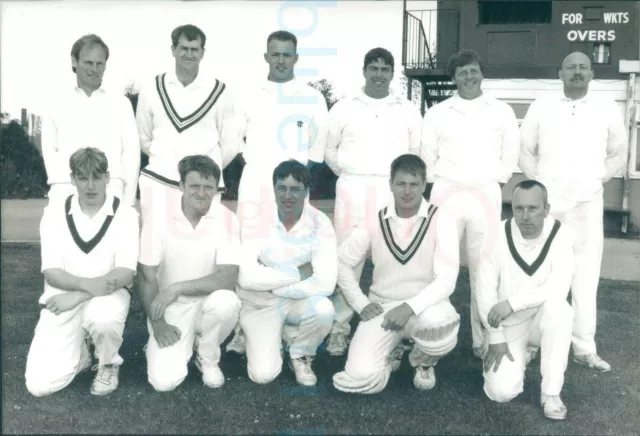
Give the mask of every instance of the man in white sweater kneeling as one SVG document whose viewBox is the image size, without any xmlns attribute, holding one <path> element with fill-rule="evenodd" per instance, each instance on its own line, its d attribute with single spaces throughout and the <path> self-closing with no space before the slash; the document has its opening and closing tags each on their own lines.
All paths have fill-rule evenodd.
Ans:
<svg viewBox="0 0 640 436">
<path fill-rule="evenodd" d="M 527 346 L 541 347 L 541 404 L 546 418 L 558 420 L 566 418 L 567 410 L 560 397 L 572 338 L 573 310 L 566 300 L 574 271 L 573 230 L 549 215 L 549 205 L 545 185 L 533 180 L 524 180 L 515 187 L 512 200 L 513 218 L 503 222 L 499 240 L 494 252 L 481 263 L 477 279 L 477 302 L 481 319 L 488 331 L 485 343 L 487 348 L 484 358 L 484 391 L 489 398 L 497 402 L 508 402 L 523 391 L 524 374 L 529 358 Z"/>
<path fill-rule="evenodd" d="M 434 365 L 456 346 L 460 319 L 459 315 L 449 301 L 449 296 L 453 293 L 459 269 L 458 242 L 454 221 L 447 218 L 436 208 L 421 197 L 426 187 L 426 167 L 424 162 L 415 155 L 406 154 L 398 157 L 391 164 L 390 186 L 395 202 L 378 211 L 378 219 L 356 229 L 339 247 L 338 283 L 349 303 L 360 316 L 361 320 L 350 345 L 345 370 L 334 375 L 333 382 L 337 389 L 346 392 L 369 394 L 378 393 L 384 389 L 393 370 L 399 367 L 398 356 L 402 356 L 401 342 L 406 337 L 414 340 L 415 346 L 409 356 L 409 362 L 415 369 L 414 386 L 419 389 L 432 389 L 436 384 Z M 373 280 L 368 297 L 362 292 L 354 271 L 357 265 L 364 259 L 370 251 L 374 265 Z"/>
</svg>

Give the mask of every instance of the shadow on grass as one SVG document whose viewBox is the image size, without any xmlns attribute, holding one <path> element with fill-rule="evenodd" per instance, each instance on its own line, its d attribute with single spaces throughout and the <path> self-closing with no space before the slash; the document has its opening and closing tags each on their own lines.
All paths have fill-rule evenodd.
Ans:
<svg viewBox="0 0 640 436">
<path fill-rule="evenodd" d="M 247 377 L 245 358 L 234 354 L 223 354 L 221 367 L 227 379 L 225 386 L 217 390 L 205 388 L 196 367 L 191 362 L 187 379 L 172 393 L 157 393 L 147 382 L 143 347 L 148 339 L 144 315 L 138 300 L 133 297 L 121 352 L 125 362 L 121 369 L 119 390 L 107 397 L 95 397 L 89 394 L 92 373 L 81 374 L 64 390 L 48 397 L 34 398 L 25 390 L 24 371 L 28 349 L 38 317 L 37 301 L 43 287 L 38 245 L 2 244 L 3 433 L 127 433 L 186 434 L 211 433 L 226 434 L 591 434 L 630 435 L 640 429 L 640 372 L 638 368 L 640 345 L 640 290 L 637 283 L 602 280 L 599 292 L 599 350 L 613 366 L 611 373 L 597 374 L 569 362 L 563 395 L 570 414 L 565 422 L 553 422 L 543 418 L 539 405 L 539 357 L 527 369 L 524 393 L 508 404 L 495 404 L 486 398 L 482 390 L 481 362 L 472 356 L 469 321 L 469 285 L 466 270 L 461 272 L 452 301 L 462 317 L 458 346 L 435 367 L 439 385 L 434 391 L 418 392 L 412 385 L 413 373 L 405 358 L 400 371 L 393 374 L 387 388 L 378 395 L 364 396 L 343 394 L 332 387 L 331 376 L 344 368 L 344 358 L 334 358 L 321 351 L 313 364 L 320 382 L 313 388 L 300 388 L 286 364 L 276 382 L 263 386 L 254 384 Z M 366 265 L 362 286 L 368 287 L 371 275 L 371 264 Z"/>
</svg>

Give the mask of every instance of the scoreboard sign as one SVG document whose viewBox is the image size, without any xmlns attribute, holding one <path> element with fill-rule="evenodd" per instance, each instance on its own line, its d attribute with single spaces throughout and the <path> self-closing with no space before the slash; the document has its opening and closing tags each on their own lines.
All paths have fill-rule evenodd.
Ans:
<svg viewBox="0 0 640 436">
<path fill-rule="evenodd" d="M 616 33 L 615 29 L 604 29 L 572 29 L 567 32 L 567 39 L 572 42 L 610 42 L 616 40 Z M 630 21 L 629 12 L 602 12 L 602 22 L 604 25 L 623 24 L 628 24 Z M 568 26 L 591 24 L 585 21 L 583 13 L 562 13 L 561 21 L 562 25 Z"/>
</svg>

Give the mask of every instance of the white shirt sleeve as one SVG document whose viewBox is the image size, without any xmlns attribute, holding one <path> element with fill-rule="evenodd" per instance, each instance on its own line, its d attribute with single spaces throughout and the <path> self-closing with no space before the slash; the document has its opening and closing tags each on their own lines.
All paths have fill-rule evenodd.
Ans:
<svg viewBox="0 0 640 436">
<path fill-rule="evenodd" d="M 227 234 L 228 236 L 224 243 L 218 250 L 216 254 L 216 265 L 240 265 L 241 259 L 241 246 L 239 224 L 236 215 L 229 211 L 228 213 L 225 212 L 227 216 L 225 221 L 227 229 Z"/>
<path fill-rule="evenodd" d="M 62 255 L 63 250 L 59 250 L 62 245 L 60 239 L 62 234 L 61 229 L 57 228 L 63 221 L 56 218 L 55 214 L 64 214 L 64 210 L 60 207 L 50 206 L 46 206 L 40 224 L 41 258 L 41 271 L 43 272 L 48 269 L 64 269 L 64 261 Z"/>
<path fill-rule="evenodd" d="M 433 257 L 433 281 L 426 288 L 416 295 L 405 302 L 411 307 L 415 314 L 419 314 L 427 308 L 437 304 L 448 298 L 453 293 L 457 279 L 459 270 L 459 244 L 455 221 L 447 214 L 442 209 L 438 209 L 434 217 L 435 232 L 435 247 Z"/>
<path fill-rule="evenodd" d="M 438 142 L 437 120 L 436 122 L 437 113 L 437 109 L 432 109 L 426 112 L 422 125 L 421 134 L 421 157 L 426 164 L 427 176 L 427 183 L 435 183 L 435 168 L 438 157 L 438 150 L 439 146 Z"/>
<path fill-rule="evenodd" d="M 68 161 L 64 160 L 59 152 L 58 131 L 55 121 L 49 113 L 42 116 L 41 135 L 41 146 L 43 158 L 47 174 L 48 180 L 65 180 L 69 178 L 70 169 Z"/>
<path fill-rule="evenodd" d="M 324 97 L 321 94 L 318 96 L 319 100 L 316 106 L 315 114 L 312 118 L 309 130 L 309 142 L 308 159 L 318 163 L 323 162 L 325 153 L 328 133 L 328 111 Z"/>
<path fill-rule="evenodd" d="M 141 150 L 146 154 L 149 155 L 153 137 L 153 115 L 151 103 L 152 93 L 152 88 L 147 89 L 146 87 L 142 87 L 139 93 L 136 114 L 136 120 L 139 136 Z"/>
<path fill-rule="evenodd" d="M 607 182 L 614 176 L 621 172 L 623 172 L 627 164 L 628 152 L 628 144 L 626 128 L 618 106 L 615 102 L 612 102 L 610 110 L 606 110 L 608 117 L 608 127 L 607 156 L 605 162 L 606 170 L 603 182 Z"/>
<path fill-rule="evenodd" d="M 238 138 L 235 111 L 234 96 L 230 93 L 228 85 L 221 97 L 220 105 L 216 110 L 216 117 L 215 115 L 217 129 L 219 133 L 219 144 L 221 156 L 221 170 L 225 169 L 239 152 L 241 147 L 239 141 L 242 137 Z"/>
<path fill-rule="evenodd" d="M 121 204 L 116 214 L 119 215 L 118 236 L 115 257 L 115 268 L 126 268 L 135 272 L 137 269 L 137 264 L 139 256 L 139 242 L 140 240 L 139 219 L 137 211 L 131 206 L 127 204 Z"/>
<path fill-rule="evenodd" d="M 135 117 L 131 104 L 128 98 L 125 97 L 120 99 L 122 107 L 120 111 L 120 126 L 122 149 L 121 161 L 124 169 L 124 188 L 123 203 L 127 205 L 135 205 L 136 198 L 136 193 L 140 168 L 140 140 Z"/>
<path fill-rule="evenodd" d="M 541 106 L 543 104 L 539 101 L 534 101 L 530 106 L 520 128 L 520 134 L 521 140 L 520 145 L 519 166 L 527 178 L 533 179 L 537 176 L 538 156 L 538 147 Z"/>
<path fill-rule="evenodd" d="M 238 285 L 247 291 L 268 292 L 280 287 L 290 285 L 299 282 L 301 279 L 298 269 L 289 266 L 281 265 L 272 267 L 264 265 L 261 259 L 261 255 L 263 246 L 263 241 L 253 239 L 250 241 L 243 241 L 241 249 L 241 259 L 238 280 Z"/>
<path fill-rule="evenodd" d="M 338 148 L 342 140 L 342 131 L 343 127 L 341 118 L 341 114 L 345 105 L 344 100 L 335 104 L 329 112 L 328 117 L 328 129 L 326 145 L 324 156 L 324 160 L 334 173 L 339 176 L 341 172 L 338 163 Z"/>
<path fill-rule="evenodd" d="M 479 266 L 476 276 L 476 294 L 475 296 L 479 315 L 482 323 L 487 330 L 488 334 L 489 343 L 494 344 L 506 342 L 502 324 L 495 328 L 491 327 L 488 322 L 488 315 L 492 308 L 498 303 L 500 280 L 500 262 L 501 256 L 499 247 L 495 247 L 491 254 L 484 257 Z"/>
<path fill-rule="evenodd" d="M 335 231 L 329 219 L 325 216 L 318 215 L 316 219 L 317 232 L 315 238 L 311 251 L 311 261 L 313 272 L 311 276 L 305 280 L 300 281 L 294 284 L 273 289 L 272 293 L 277 296 L 295 299 L 302 299 L 314 296 L 329 296 L 334 292 L 338 277 L 337 244 Z"/>
<path fill-rule="evenodd" d="M 348 238 L 341 243 L 338 249 L 338 285 L 343 295 L 351 307 L 359 314 L 371 302 L 361 289 L 355 274 L 355 268 L 359 264 L 366 258 L 367 254 L 371 247 L 371 238 L 370 231 L 364 227 L 358 227 L 352 232 Z"/>
<path fill-rule="evenodd" d="M 409 128 L 409 153 L 419 156 L 421 155 L 421 142 L 422 124 L 423 120 L 421 114 L 419 110 L 413 103 L 409 102 L 408 106 Z"/>
<path fill-rule="evenodd" d="M 157 219 L 145 220 L 141 232 L 138 263 L 149 266 L 159 266 L 163 258 L 165 242 L 165 235 L 163 230 L 164 226 L 161 221 Z"/>
<path fill-rule="evenodd" d="M 512 176 L 517 167 L 520 150 L 520 132 L 517 119 L 513 110 L 510 106 L 504 103 L 504 134 L 501 149 L 500 174 L 499 183 L 507 183 Z"/>
</svg>

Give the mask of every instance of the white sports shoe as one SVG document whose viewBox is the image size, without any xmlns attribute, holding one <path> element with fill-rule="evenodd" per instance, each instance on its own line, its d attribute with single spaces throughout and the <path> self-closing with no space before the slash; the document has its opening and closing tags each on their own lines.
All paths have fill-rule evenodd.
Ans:
<svg viewBox="0 0 640 436">
<path fill-rule="evenodd" d="M 543 411 L 546 418 L 556 420 L 564 420 L 567 415 L 567 408 L 563 403 L 559 395 L 553 396 L 541 394 L 541 406 L 543 407 Z"/>
<path fill-rule="evenodd" d="M 224 375 L 217 364 L 209 365 L 203 364 L 202 359 L 198 355 L 195 362 L 197 368 L 203 375 L 203 382 L 207 387 L 212 388 L 219 388 L 223 386 L 225 382 Z"/>
<path fill-rule="evenodd" d="M 416 388 L 422 390 L 428 390 L 433 389 L 436 385 L 436 380 L 434 368 L 433 366 L 426 367 L 422 366 L 417 366 L 415 369 L 415 374 L 413 382 Z"/>
<path fill-rule="evenodd" d="M 329 336 L 327 343 L 327 347 L 326 350 L 329 355 L 334 356 L 341 356 L 345 354 L 347 349 L 347 334 L 339 333 L 334 333 Z"/>
<path fill-rule="evenodd" d="M 317 378 L 312 369 L 312 364 L 313 358 L 309 356 L 305 356 L 300 358 L 294 359 L 290 359 L 289 364 L 290 368 L 294 371 L 297 382 L 302 385 L 307 386 L 314 386 L 317 382 Z"/>
<path fill-rule="evenodd" d="M 399 370 L 401 366 L 403 356 L 405 351 L 403 346 L 399 344 L 399 346 L 393 349 L 389 357 L 389 361 L 391 366 L 391 372 L 395 372 Z"/>
<path fill-rule="evenodd" d="M 238 354 L 243 355 L 246 353 L 244 333 L 240 330 L 234 335 L 233 339 L 229 342 L 225 348 L 227 352 L 234 352 Z"/>
<path fill-rule="evenodd" d="M 573 360 L 577 363 L 581 365 L 600 372 L 607 372 L 611 370 L 611 366 L 605 361 L 599 357 L 595 352 L 591 354 L 581 355 L 574 355 Z"/>
<path fill-rule="evenodd" d="M 97 368 L 97 374 L 93 381 L 89 392 L 94 395 L 107 395 L 113 392 L 117 389 L 119 381 L 119 365 L 104 365 Z"/>
</svg>

